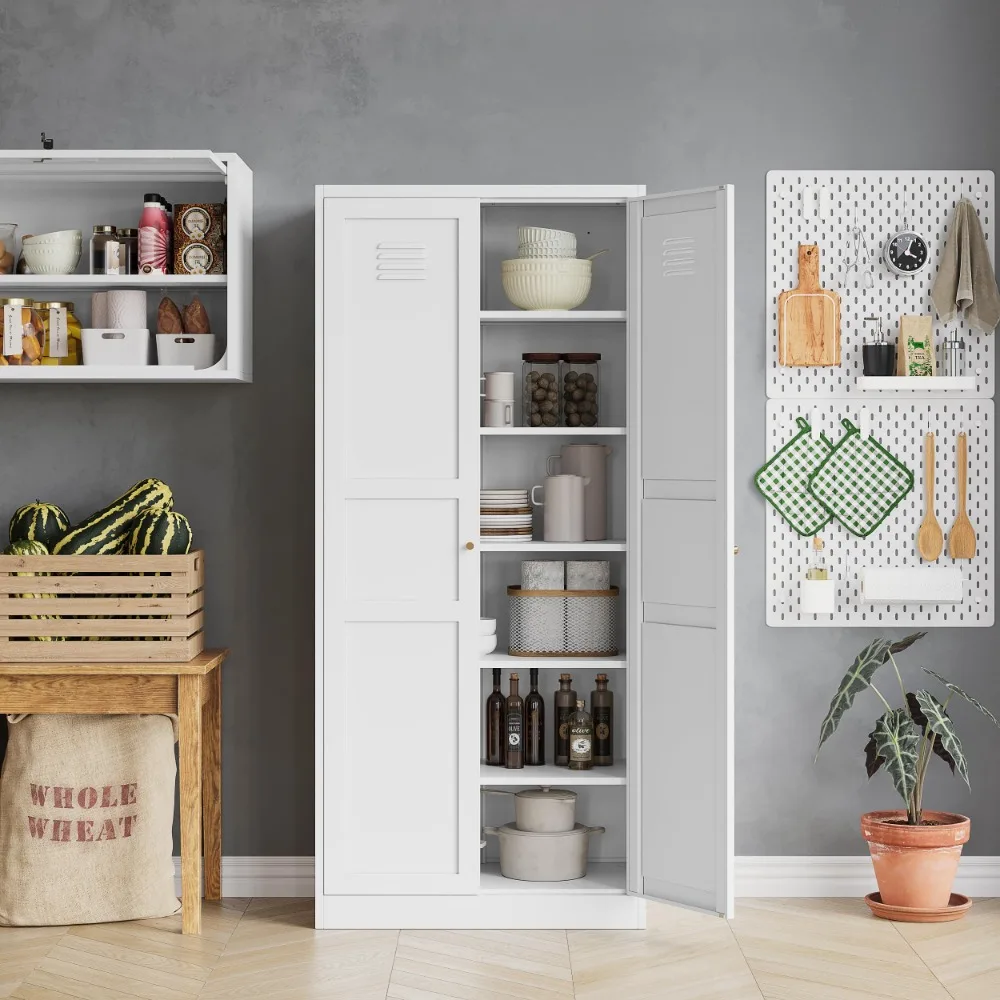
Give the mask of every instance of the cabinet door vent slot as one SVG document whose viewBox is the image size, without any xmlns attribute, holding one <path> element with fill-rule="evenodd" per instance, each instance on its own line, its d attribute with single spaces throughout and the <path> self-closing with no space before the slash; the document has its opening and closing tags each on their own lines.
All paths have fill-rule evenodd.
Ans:
<svg viewBox="0 0 1000 1000">
<path fill-rule="evenodd" d="M 427 249 L 425 244 L 409 242 L 379 242 L 376 247 L 376 279 L 381 280 L 426 280 L 426 267 Z"/>
<path fill-rule="evenodd" d="M 667 278 L 693 275 L 695 271 L 695 242 L 693 238 L 687 237 L 675 237 L 663 240 L 662 260 L 663 277 Z"/>
</svg>

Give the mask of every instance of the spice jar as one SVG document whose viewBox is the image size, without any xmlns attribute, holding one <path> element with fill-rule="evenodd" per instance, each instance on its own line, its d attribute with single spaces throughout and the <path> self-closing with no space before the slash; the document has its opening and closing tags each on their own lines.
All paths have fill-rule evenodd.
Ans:
<svg viewBox="0 0 1000 1000">
<path fill-rule="evenodd" d="M 599 425 L 600 395 L 600 369 L 601 353 L 568 353 L 563 356 L 561 381 L 563 421 L 567 427 L 591 427 Z"/>
<path fill-rule="evenodd" d="M 553 427 L 558 425 L 560 412 L 559 397 L 559 364 L 562 356 L 557 353 L 543 353 L 536 352 L 522 354 L 522 425 L 535 427 L 542 426 Z"/>
<path fill-rule="evenodd" d="M 121 268 L 121 246 L 118 240 L 116 227 L 105 225 L 93 226 L 90 253 L 90 274 L 117 274 L 124 273 Z"/>
<path fill-rule="evenodd" d="M 35 366 L 40 364 L 42 332 L 42 322 L 31 299 L 18 297 L 0 299 L 0 334 L 3 338 L 3 355 L 0 355 L 0 365 L 25 366 Z"/>
<path fill-rule="evenodd" d="M 133 228 L 121 228 L 116 231 L 120 247 L 119 255 L 120 259 L 120 274 L 139 275 L 138 250 L 138 230 Z"/>
<path fill-rule="evenodd" d="M 43 330 L 41 364 L 50 366 L 63 365 L 79 365 L 81 361 L 81 326 L 74 313 L 75 307 L 74 303 L 61 301 L 35 302 Z"/>
</svg>

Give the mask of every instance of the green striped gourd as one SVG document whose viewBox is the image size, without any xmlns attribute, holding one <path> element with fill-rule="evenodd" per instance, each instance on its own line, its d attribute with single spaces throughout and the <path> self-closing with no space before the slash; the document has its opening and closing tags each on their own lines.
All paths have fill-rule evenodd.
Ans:
<svg viewBox="0 0 1000 1000">
<path fill-rule="evenodd" d="M 127 553 L 132 554 L 152 554 L 159 555 L 186 554 L 190 551 L 192 539 L 192 531 L 188 520 L 184 515 L 174 511 L 159 508 L 144 511 L 134 519 L 127 545 Z"/>
<path fill-rule="evenodd" d="M 38 541 L 46 545 L 46 554 L 52 550 L 55 545 L 69 530 L 70 522 L 64 511 L 57 505 L 36 500 L 17 509 L 11 519 L 9 530 L 9 542 Z"/>
<path fill-rule="evenodd" d="M 54 547 L 53 554 L 116 554 L 123 550 L 135 518 L 142 512 L 151 508 L 160 508 L 169 510 L 172 505 L 172 492 L 166 484 L 156 479 L 150 478 L 137 483 L 112 503 L 91 515 L 66 534 Z"/>
<path fill-rule="evenodd" d="M 4 555 L 32 556 L 37 555 L 48 555 L 49 551 L 45 544 L 37 540 L 18 540 L 10 543 L 3 551 Z M 16 596 L 22 599 L 57 599 L 55 594 L 21 593 Z M 17 618 L 26 618 L 34 620 L 50 620 L 60 617 L 56 615 L 32 615 L 28 616 L 11 616 Z M 16 573 L 17 576 L 33 577 L 39 574 L 28 571 Z M 52 636 L 36 636 L 32 639 L 38 641 L 52 641 Z"/>
</svg>

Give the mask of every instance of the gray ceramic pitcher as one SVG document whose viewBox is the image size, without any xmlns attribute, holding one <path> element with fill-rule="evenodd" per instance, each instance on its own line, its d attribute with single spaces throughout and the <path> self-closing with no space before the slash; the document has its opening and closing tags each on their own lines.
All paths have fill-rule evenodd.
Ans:
<svg viewBox="0 0 1000 1000">
<path fill-rule="evenodd" d="M 600 444 L 567 444 L 562 446 L 560 455 L 550 456 L 547 461 L 547 475 L 554 475 L 555 463 L 559 462 L 559 473 L 585 477 L 588 481 L 584 491 L 584 541 L 607 539 L 607 483 L 606 465 L 613 448 Z"/>
</svg>

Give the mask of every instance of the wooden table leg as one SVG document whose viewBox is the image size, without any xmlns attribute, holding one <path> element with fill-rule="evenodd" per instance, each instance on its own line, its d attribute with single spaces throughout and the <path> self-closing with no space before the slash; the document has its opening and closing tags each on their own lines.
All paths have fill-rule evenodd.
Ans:
<svg viewBox="0 0 1000 1000">
<path fill-rule="evenodd" d="M 182 933 L 198 935 L 201 931 L 201 911 L 202 743 L 202 675 L 180 675 L 178 679 L 180 821 L 182 886 Z"/>
<path fill-rule="evenodd" d="M 216 668 L 203 677 L 206 688 L 202 719 L 203 735 L 202 758 L 202 810 L 204 857 L 204 895 L 207 900 L 221 900 L 221 670 Z"/>
</svg>

